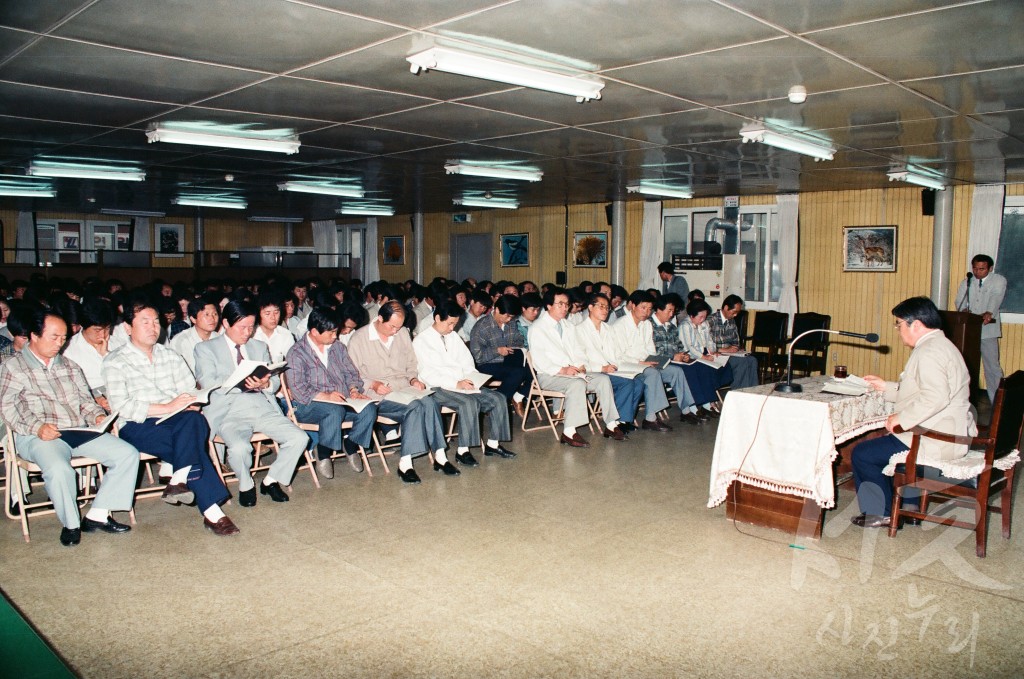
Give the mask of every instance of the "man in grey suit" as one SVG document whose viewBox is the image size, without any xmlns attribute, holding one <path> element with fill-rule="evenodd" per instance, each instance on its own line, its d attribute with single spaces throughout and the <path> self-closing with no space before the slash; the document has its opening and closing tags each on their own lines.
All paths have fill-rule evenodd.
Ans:
<svg viewBox="0 0 1024 679">
<path fill-rule="evenodd" d="M 260 487 L 260 494 L 269 495 L 274 502 L 285 502 L 290 499 L 280 486 L 290 483 L 298 462 L 308 443 L 308 436 L 284 416 L 273 395 L 280 387 L 280 378 L 267 376 L 262 379 L 248 378 L 243 386 L 229 391 L 217 390 L 211 394 L 210 404 L 202 409 L 214 434 L 222 437 L 227 447 L 227 461 L 239 480 L 239 503 L 245 507 L 255 506 L 257 499 L 255 485 L 251 474 L 252 450 L 250 439 L 254 431 L 259 431 L 277 442 L 279 451 Z M 250 303 L 232 300 L 222 309 L 222 335 L 195 346 L 196 379 L 202 389 L 223 384 L 242 360 L 246 359 L 269 363 L 271 358 L 267 344 L 251 339 L 255 326 L 256 310 Z"/>
<path fill-rule="evenodd" d="M 659 277 L 662 281 L 661 288 L 661 294 L 676 293 L 685 301 L 689 293 L 689 289 L 688 284 L 683 276 L 674 274 L 674 269 L 671 263 L 666 261 L 659 264 L 657 268 Z"/>
<path fill-rule="evenodd" d="M 959 286 L 956 297 L 956 309 L 960 311 L 966 310 L 982 316 L 983 323 L 981 333 L 980 351 L 985 375 L 986 389 L 991 403 L 993 400 L 1003 373 L 1000 365 L 998 341 L 1001 336 L 1000 310 L 1007 286 L 1007 280 L 1002 276 L 992 272 L 994 261 L 989 255 L 979 254 L 972 257 L 972 272 Z"/>
</svg>

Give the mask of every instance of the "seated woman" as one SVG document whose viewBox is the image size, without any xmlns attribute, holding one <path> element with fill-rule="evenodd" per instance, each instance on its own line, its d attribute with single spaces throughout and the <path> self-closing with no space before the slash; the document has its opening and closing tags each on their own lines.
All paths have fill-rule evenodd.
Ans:
<svg viewBox="0 0 1024 679">
<path fill-rule="evenodd" d="M 719 357 L 716 346 L 712 338 L 707 318 L 711 311 L 710 306 L 700 297 L 695 296 L 686 306 L 686 315 L 679 329 L 680 339 L 693 362 L 690 372 L 700 370 L 709 375 L 709 380 L 716 390 L 711 400 L 702 405 L 716 417 L 719 412 L 717 388 L 731 383 L 733 379 L 732 370 L 728 363 L 718 368 L 710 361 Z M 703 403 L 698 398 L 697 403 Z"/>
</svg>

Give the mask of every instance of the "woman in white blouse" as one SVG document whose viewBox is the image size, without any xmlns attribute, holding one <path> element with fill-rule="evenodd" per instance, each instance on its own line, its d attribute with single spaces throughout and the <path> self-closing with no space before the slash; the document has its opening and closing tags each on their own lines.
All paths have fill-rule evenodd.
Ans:
<svg viewBox="0 0 1024 679">
<path fill-rule="evenodd" d="M 731 383 L 733 379 L 732 370 L 728 363 L 716 370 L 712 367 L 710 363 L 702 364 L 701 359 L 709 361 L 719 357 L 716 344 L 712 338 L 707 318 L 711 312 L 711 308 L 703 299 L 695 298 L 686 305 L 686 313 L 679 330 L 680 339 L 686 350 L 698 365 L 702 365 L 714 371 L 714 383 L 717 388 Z M 717 403 L 711 403 L 708 409 L 717 414 L 719 410 Z"/>
<path fill-rule="evenodd" d="M 259 311 L 258 324 L 253 335 L 254 339 L 267 343 L 273 363 L 283 361 L 288 351 L 295 342 L 294 335 L 280 325 L 282 314 L 282 299 L 276 295 L 264 295 L 259 298 Z"/>
</svg>

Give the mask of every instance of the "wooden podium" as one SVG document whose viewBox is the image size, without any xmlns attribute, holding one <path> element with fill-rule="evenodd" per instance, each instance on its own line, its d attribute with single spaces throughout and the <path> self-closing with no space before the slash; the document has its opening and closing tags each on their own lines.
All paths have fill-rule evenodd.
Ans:
<svg viewBox="0 0 1024 679">
<path fill-rule="evenodd" d="M 981 331 L 983 323 L 981 315 L 963 311 L 940 311 L 943 318 L 943 331 L 946 336 L 958 349 L 964 358 L 970 377 L 970 384 L 972 400 L 979 386 L 980 347 Z"/>
</svg>

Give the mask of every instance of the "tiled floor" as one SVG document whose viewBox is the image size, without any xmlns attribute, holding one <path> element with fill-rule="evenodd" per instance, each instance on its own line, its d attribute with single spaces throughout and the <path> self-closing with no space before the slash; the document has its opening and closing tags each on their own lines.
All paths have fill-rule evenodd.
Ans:
<svg viewBox="0 0 1024 679">
<path fill-rule="evenodd" d="M 406 487 L 394 475 L 367 477 L 338 462 L 336 478 L 315 491 L 307 476 L 298 476 L 287 505 L 261 499 L 254 509 L 226 508 L 243 532 L 235 538 L 217 538 L 202 529 L 197 511 L 146 499 L 137 506 L 139 525 L 125 536 L 87 535 L 74 550 L 60 547 L 54 517 L 34 520 L 32 544 L 24 544 L 16 521 L 0 526 L 0 583 L 10 597 L 83 677 L 408 677 L 917 676 L 1021 676 L 1020 621 L 1024 613 L 1024 565 L 1018 537 L 1006 542 L 992 529 L 987 559 L 974 558 L 972 533 L 954 529 L 905 529 L 896 540 L 849 526 L 852 496 L 843 492 L 818 543 L 727 521 L 723 507 L 706 509 L 714 426 L 677 425 L 671 434 L 640 432 L 621 444 L 592 437 L 593 449 L 574 450 L 556 445 L 550 432 L 515 433 L 516 460 L 479 457 L 483 465 L 451 479 L 431 471 L 422 457 L 417 466 L 424 483 Z"/>
</svg>

